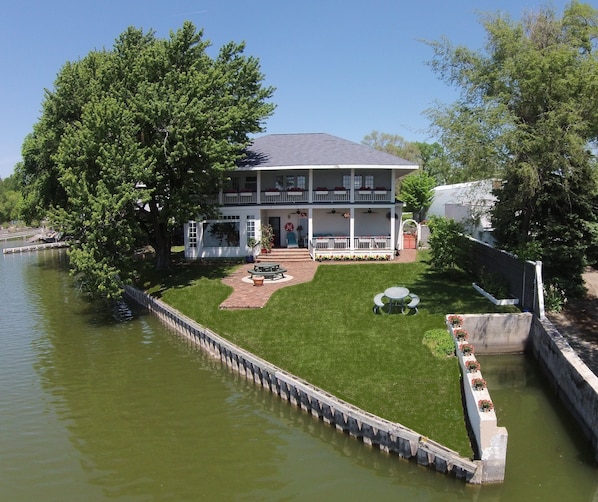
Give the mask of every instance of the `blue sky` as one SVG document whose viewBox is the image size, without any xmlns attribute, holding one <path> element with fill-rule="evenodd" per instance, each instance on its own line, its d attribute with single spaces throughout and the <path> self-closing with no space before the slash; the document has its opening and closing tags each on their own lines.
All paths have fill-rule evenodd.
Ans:
<svg viewBox="0 0 598 502">
<path fill-rule="evenodd" d="M 404 0 L 193 0 L 6 0 L 0 14 L 0 179 L 10 175 L 20 156 L 22 142 L 39 117 L 45 89 L 52 89 L 57 73 L 66 62 L 80 59 L 92 50 L 112 47 L 114 40 L 129 26 L 155 31 L 157 36 L 163 38 L 189 20 L 204 31 L 204 38 L 212 42 L 211 54 L 228 41 L 246 41 L 246 54 L 259 58 L 266 83 L 277 88 L 272 100 L 278 107 L 266 125 L 268 133 L 324 132 L 357 142 L 374 130 L 399 135 L 409 141 L 435 141 L 428 133 L 428 122 L 422 113 L 436 102 L 452 102 L 456 92 L 442 83 L 426 64 L 432 57 L 431 49 L 421 40 L 437 40 L 444 36 L 453 42 L 474 49 L 484 48 L 485 33 L 479 22 L 478 13 L 502 11 L 517 19 L 527 10 L 550 4 L 560 14 L 569 1 L 559 0 L 421 0 L 417 2 Z"/>
</svg>

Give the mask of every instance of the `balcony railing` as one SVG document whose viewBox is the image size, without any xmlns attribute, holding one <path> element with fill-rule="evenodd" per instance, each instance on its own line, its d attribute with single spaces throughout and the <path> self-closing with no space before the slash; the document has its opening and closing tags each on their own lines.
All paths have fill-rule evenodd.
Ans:
<svg viewBox="0 0 598 502">
<path fill-rule="evenodd" d="M 370 189 L 366 190 L 354 190 L 354 200 L 351 200 L 351 191 L 347 189 L 343 190 L 332 190 L 313 190 L 311 194 L 311 203 L 318 203 L 353 202 L 381 202 L 379 203 L 391 202 L 391 191 Z M 265 190 L 260 193 L 260 203 L 265 204 L 279 204 L 310 203 L 309 190 L 298 191 L 273 190 Z M 245 192 L 227 192 L 223 193 L 222 201 L 224 205 L 257 204 L 257 192 Z"/>
</svg>

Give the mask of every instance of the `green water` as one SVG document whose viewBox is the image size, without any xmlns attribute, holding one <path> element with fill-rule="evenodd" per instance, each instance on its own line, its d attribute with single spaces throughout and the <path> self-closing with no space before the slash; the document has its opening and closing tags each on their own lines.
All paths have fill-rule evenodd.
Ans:
<svg viewBox="0 0 598 502">
<path fill-rule="evenodd" d="M 0 256 L 0 342 L 0 501 L 127 500 L 386 500 L 441 501 L 593 500 L 598 497 L 598 474 L 585 441 L 578 434 L 558 403 L 554 403 L 532 364 L 521 356 L 490 358 L 482 362 L 501 423 L 509 429 L 507 481 L 501 486 L 475 487 L 371 449 L 281 401 L 213 361 L 144 312 L 127 305 L 112 309 L 83 300 L 66 272 L 63 251 L 48 251 L 37 254 Z"/>
</svg>

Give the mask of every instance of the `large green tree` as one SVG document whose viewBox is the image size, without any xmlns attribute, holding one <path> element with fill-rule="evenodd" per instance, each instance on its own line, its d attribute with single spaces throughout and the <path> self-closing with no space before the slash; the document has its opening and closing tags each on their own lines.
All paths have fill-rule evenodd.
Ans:
<svg viewBox="0 0 598 502">
<path fill-rule="evenodd" d="M 6 178 L 0 180 L 0 224 L 9 222 L 20 219 L 21 208 L 22 204 L 22 197 L 17 178 L 14 174 Z"/>
<path fill-rule="evenodd" d="M 425 213 L 432 203 L 434 193 L 433 190 L 436 184 L 435 178 L 425 172 L 420 172 L 411 174 L 403 178 L 400 183 L 400 192 L 399 196 L 406 206 L 408 210 L 413 211 L 416 221 L 420 221 L 425 217 Z"/>
<path fill-rule="evenodd" d="M 220 184 L 223 170 L 233 168 L 249 142 L 249 134 L 263 131 L 263 120 L 273 112 L 274 105 L 268 102 L 274 88 L 264 87 L 258 59 L 244 55 L 244 45 L 232 43 L 223 46 L 214 58 L 207 55 L 209 44 L 191 23 L 187 22 L 167 39 L 157 39 L 153 33 L 130 28 L 117 39 L 112 51 L 93 51 L 80 61 L 67 63 L 60 71 L 53 90 L 46 92 L 42 116 L 23 145 L 23 163 L 18 174 L 25 188 L 27 214 L 31 217 L 48 210 L 54 222 L 74 237 L 70 253 L 71 263 L 88 290 L 110 297 L 120 294 L 120 285 L 131 278 L 134 269 L 131 257 L 136 246 L 148 243 L 155 249 L 157 269 L 169 268 L 173 232 L 202 209 L 202 195 L 214 192 Z"/>
<path fill-rule="evenodd" d="M 595 55 L 598 30 L 598 11 L 576 1 L 569 4 L 560 18 L 548 7 L 526 14 L 520 22 L 501 15 L 485 15 L 482 20 L 488 36 L 485 51 L 478 52 L 462 47 L 453 47 L 446 39 L 432 44 L 435 54 L 432 65 L 442 78 L 461 89 L 461 97 L 453 105 L 436 108 L 431 115 L 451 158 L 467 172 L 502 177 L 502 189 L 495 191 L 498 198 L 493 214 L 496 237 L 500 246 L 524 257 L 543 261 L 546 280 L 574 296 L 583 292 L 582 271 L 597 244 L 596 237 L 597 200 L 596 195 L 596 164 L 592 149 L 598 133 L 598 60 Z"/>
</svg>

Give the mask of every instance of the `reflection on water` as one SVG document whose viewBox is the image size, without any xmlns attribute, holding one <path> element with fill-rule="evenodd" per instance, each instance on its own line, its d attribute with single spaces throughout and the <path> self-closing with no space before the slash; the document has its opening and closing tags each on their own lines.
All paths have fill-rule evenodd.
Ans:
<svg viewBox="0 0 598 502">
<path fill-rule="evenodd" d="M 509 429 L 507 481 L 503 486 L 474 487 L 372 449 L 291 406 L 206 357 L 186 341 L 174 335 L 145 312 L 125 303 L 109 307 L 82 299 L 65 270 L 64 253 L 53 251 L 37 255 L 4 255 L 0 265 L 0 282 L 6 298 L 0 306 L 2 349 L 0 353 L 1 408 L 0 421 L 0 500 L 236 500 L 325 499 L 371 500 L 527 500 L 592 500 L 596 491 L 596 471 L 581 438 L 566 431 L 572 426 L 543 385 L 534 367 L 522 357 L 484 359 L 482 363 L 497 409 L 500 423 Z"/>
</svg>

